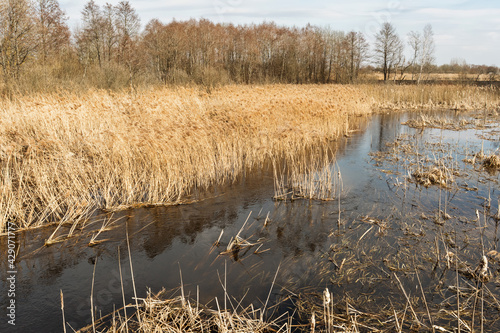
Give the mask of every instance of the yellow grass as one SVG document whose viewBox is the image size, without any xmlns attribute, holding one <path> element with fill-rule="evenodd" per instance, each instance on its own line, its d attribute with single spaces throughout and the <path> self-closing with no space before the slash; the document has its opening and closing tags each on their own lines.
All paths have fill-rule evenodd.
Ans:
<svg viewBox="0 0 500 333">
<path fill-rule="evenodd" d="M 5 231 L 6 223 L 13 222 L 21 229 L 55 223 L 59 226 L 71 223 L 70 237 L 77 225 L 97 209 L 115 210 L 138 205 L 157 205 L 174 204 L 196 199 L 190 196 L 213 186 L 233 181 L 248 169 L 262 167 L 265 163 L 280 160 L 297 161 L 297 157 L 313 146 L 336 138 L 349 129 L 349 116 L 370 113 L 373 109 L 442 108 L 500 110 L 500 94 L 498 89 L 448 85 L 420 86 L 373 85 L 348 86 L 327 85 L 266 85 L 262 86 L 227 86 L 215 89 L 208 93 L 202 88 L 177 87 L 151 89 L 140 92 L 115 93 L 96 90 L 81 94 L 66 92 L 20 97 L 14 100 L 0 100 L 0 231 Z M 332 193 L 331 189 L 321 188 L 328 196 Z M 48 243 L 63 239 L 50 237 Z M 313 185 L 315 179 L 305 180 Z"/>
<path fill-rule="evenodd" d="M 249 332 L 280 332 L 284 333 L 291 332 L 291 328 L 285 320 L 284 324 L 277 321 L 267 322 L 263 320 L 262 309 L 253 307 L 243 308 L 239 304 L 233 309 L 224 309 L 219 306 L 225 305 L 223 300 L 213 302 L 218 305 L 218 309 L 214 310 L 205 306 L 194 300 L 185 298 L 181 296 L 169 299 L 164 299 L 165 290 L 155 295 L 149 292 L 146 298 L 140 299 L 140 305 L 129 305 L 132 313 L 131 317 L 125 317 L 118 310 L 97 321 L 97 325 L 90 325 L 77 331 L 79 333 L 88 333 L 97 331 L 105 333 L 118 332 L 219 332 L 223 333 L 236 332 L 244 333 Z M 282 317 L 280 322 L 284 321 Z"/>
<path fill-rule="evenodd" d="M 166 88 L 150 90 L 140 93 L 111 93 L 104 91 L 92 91 L 82 95 L 66 93 L 20 97 L 14 101 L 0 100 L 0 230 L 4 230 L 7 222 L 14 222 L 21 228 L 35 227 L 53 222 L 59 225 L 68 222 L 74 225 L 85 218 L 97 208 L 118 209 L 139 204 L 153 205 L 178 203 L 189 198 L 194 191 L 233 180 L 248 168 L 258 167 L 268 160 L 294 154 L 318 142 L 337 137 L 345 130 L 348 115 L 370 113 L 370 106 L 367 99 L 358 89 L 351 87 L 324 85 L 270 85 L 266 86 L 229 86 L 217 89 L 208 94 L 202 88 Z"/>
<path fill-rule="evenodd" d="M 468 82 L 481 81 L 492 81 L 492 76 L 488 74 L 479 74 L 457 73 L 422 73 L 422 80 L 439 81 L 461 82 L 462 81 Z M 372 72 L 368 74 L 363 75 L 368 77 L 373 80 L 383 80 L 383 72 Z M 416 81 L 418 77 L 418 73 L 415 73 L 412 80 L 412 76 L 411 72 L 405 72 L 403 79 L 403 81 Z M 400 73 L 399 71 L 395 80 L 401 80 Z M 389 81 L 394 79 L 392 73 Z"/>
<path fill-rule="evenodd" d="M 370 97 L 370 101 L 373 107 L 380 109 L 444 109 L 467 110 L 479 110 L 500 111 L 500 89 L 496 87 L 483 87 L 460 85 L 398 85 L 390 84 L 384 85 L 381 84 L 377 85 L 363 85 L 358 87 Z"/>
</svg>

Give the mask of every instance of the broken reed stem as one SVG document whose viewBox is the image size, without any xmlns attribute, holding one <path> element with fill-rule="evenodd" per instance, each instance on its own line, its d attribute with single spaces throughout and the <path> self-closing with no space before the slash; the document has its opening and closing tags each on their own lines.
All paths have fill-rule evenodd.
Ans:
<svg viewBox="0 0 500 333">
<path fill-rule="evenodd" d="M 261 313 L 261 321 L 264 321 L 264 316 L 272 291 L 273 288 L 279 271 L 280 270 L 281 262 L 279 264 L 273 279 L 269 292 L 265 303 Z"/>
<path fill-rule="evenodd" d="M 336 162 L 338 170 L 338 208 L 339 212 L 338 213 L 338 226 L 340 229 L 341 221 L 341 193 L 343 190 L 343 183 L 341 174 L 340 169 L 338 166 L 338 163 Z"/>
<path fill-rule="evenodd" d="M 421 283 L 417 269 L 417 267 L 415 267 L 415 273 L 417 278 L 424 302 L 429 319 L 432 330 L 432 332 L 435 332 L 435 329 L 433 323 L 432 317 L 430 313 L 428 305 L 424 291 Z"/>
<path fill-rule="evenodd" d="M 481 333 L 485 332 L 484 331 L 484 293 L 483 282 L 481 282 Z"/>
<path fill-rule="evenodd" d="M 399 320 L 395 309 L 391 299 L 389 297 L 389 301 L 391 305 L 393 312 L 395 320 L 396 328 L 398 333 L 401 333 L 402 331 L 402 322 L 400 326 L 399 321 Z"/>
<path fill-rule="evenodd" d="M 95 273 L 98 260 L 98 256 L 96 256 L 93 269 L 92 281 L 91 292 L 90 300 L 91 306 L 91 314 L 93 333 L 96 333 L 95 320 L 94 310 L 93 297 L 94 291 Z"/>
<path fill-rule="evenodd" d="M 61 288 L 60 292 L 61 311 L 62 311 L 63 328 L 63 332 L 66 333 L 66 325 L 64 309 L 64 299 L 62 289 Z"/>
<path fill-rule="evenodd" d="M 399 284 L 400 288 L 404 295 L 412 312 L 415 319 L 420 325 L 421 323 L 419 319 L 411 303 L 410 299 L 405 290 L 400 280 L 394 272 L 393 275 L 395 277 Z"/>
<path fill-rule="evenodd" d="M 224 311 L 227 311 L 227 300 L 228 296 L 227 291 L 227 260 L 225 260 L 224 263 Z"/>
<path fill-rule="evenodd" d="M 119 270 L 120 280 L 122 295 L 123 307 L 124 311 L 124 315 L 125 321 L 124 319 L 126 331 L 127 332 L 129 331 L 128 326 L 127 309 L 125 297 L 124 287 L 122 274 L 121 261 L 120 250 L 120 246 L 117 247 L 118 255 L 118 260 Z"/>
<path fill-rule="evenodd" d="M 460 306 L 460 295 L 459 291 L 460 287 L 459 281 L 458 260 L 459 260 L 458 253 L 458 246 L 456 246 L 455 249 L 455 271 L 456 275 L 457 299 L 457 323 L 458 333 L 462 332 L 461 331 Z M 455 231 L 455 244 L 457 244 L 457 234 Z"/>
<path fill-rule="evenodd" d="M 134 274 L 131 256 L 131 252 L 130 247 L 128 232 L 128 225 L 125 226 L 126 230 L 126 235 L 127 245 L 129 260 L 131 275 L 133 289 L 135 302 L 136 304 L 136 308 L 139 309 L 138 300 L 136 290 Z M 140 325 L 141 323 L 141 318 L 140 313 L 137 313 L 137 317 L 139 322 Z"/>
</svg>

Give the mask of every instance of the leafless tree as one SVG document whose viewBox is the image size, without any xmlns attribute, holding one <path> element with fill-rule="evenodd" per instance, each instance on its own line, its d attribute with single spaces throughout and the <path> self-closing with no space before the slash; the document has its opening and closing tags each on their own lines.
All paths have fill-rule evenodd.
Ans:
<svg viewBox="0 0 500 333">
<path fill-rule="evenodd" d="M 35 9 L 37 21 L 37 32 L 39 43 L 39 52 L 42 65 L 45 65 L 49 57 L 53 59 L 58 57 L 50 57 L 51 55 L 56 56 L 62 53 L 63 49 L 68 49 L 70 44 L 70 32 L 66 22 L 68 18 L 61 9 L 58 2 L 55 0 L 37 0 Z"/>
<path fill-rule="evenodd" d="M 102 14 L 102 22 L 100 27 L 101 29 L 100 33 L 103 43 L 104 50 L 103 51 L 104 59 L 109 63 L 113 60 L 114 56 L 114 52 L 118 44 L 118 36 L 115 22 L 116 18 L 116 12 L 115 7 L 108 3 L 106 3 L 103 9 Z"/>
<path fill-rule="evenodd" d="M 424 28 L 421 43 L 421 50 L 419 60 L 420 67 L 419 70 L 419 74 L 417 82 L 420 83 L 421 78 L 424 67 L 429 65 L 434 62 L 434 53 L 435 49 L 434 40 L 434 35 L 431 24 L 427 24 Z"/>
<path fill-rule="evenodd" d="M 134 8 L 130 5 L 129 1 L 121 1 L 116 7 L 116 25 L 119 42 L 119 59 L 120 61 L 124 59 L 129 51 L 130 46 L 137 41 L 139 35 L 140 25 L 140 19 Z"/>
<path fill-rule="evenodd" d="M 38 44 L 34 37 L 35 23 L 32 3 L 27 0 L 4 0 L 0 2 L 0 62 L 4 75 L 5 80 L 9 80 L 9 78 L 18 78 L 20 73 L 21 68 L 34 53 Z"/>
<path fill-rule="evenodd" d="M 368 59 L 368 55 L 369 45 L 364 36 L 361 32 L 350 31 L 346 36 L 348 56 L 349 81 L 352 83 L 357 79 L 360 67 L 362 63 Z"/>
<path fill-rule="evenodd" d="M 411 31 L 408 35 L 408 43 L 412 50 L 412 57 L 410 63 L 411 63 L 412 71 L 412 80 L 414 79 L 415 71 L 416 67 L 420 58 L 421 48 L 421 36 L 419 32 L 417 31 Z"/>
<path fill-rule="evenodd" d="M 384 77 L 384 81 L 388 80 L 391 72 L 392 67 L 400 63 L 400 59 L 401 51 L 404 47 L 401 40 L 397 34 L 392 24 L 385 22 L 382 26 L 378 33 L 376 34 L 375 47 L 375 59 L 377 63 L 382 69 Z"/>
<path fill-rule="evenodd" d="M 104 24 L 104 20 L 102 12 L 99 6 L 92 0 L 90 0 L 85 6 L 82 12 L 82 28 L 76 34 L 76 40 L 80 58 L 86 67 L 96 61 L 100 67 L 102 65 L 104 50 L 103 30 Z"/>
</svg>

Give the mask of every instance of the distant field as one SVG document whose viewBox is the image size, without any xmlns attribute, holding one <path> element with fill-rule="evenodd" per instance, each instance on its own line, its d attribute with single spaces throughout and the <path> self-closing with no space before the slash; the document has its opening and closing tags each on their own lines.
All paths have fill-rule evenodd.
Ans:
<svg viewBox="0 0 500 333">
<path fill-rule="evenodd" d="M 427 81 L 448 81 L 452 82 L 467 81 L 500 81 L 500 76 L 498 75 L 493 76 L 488 74 L 471 74 L 449 73 L 432 73 L 428 74 L 422 74 L 422 80 Z M 374 72 L 372 73 L 366 74 L 360 79 L 371 80 L 383 80 L 383 74 L 379 72 Z M 406 81 L 417 80 L 418 74 L 414 75 L 412 79 L 412 74 L 407 72 L 403 76 L 402 80 Z M 396 80 L 400 81 L 402 76 L 398 73 Z M 393 76 L 390 77 L 393 79 Z"/>
</svg>

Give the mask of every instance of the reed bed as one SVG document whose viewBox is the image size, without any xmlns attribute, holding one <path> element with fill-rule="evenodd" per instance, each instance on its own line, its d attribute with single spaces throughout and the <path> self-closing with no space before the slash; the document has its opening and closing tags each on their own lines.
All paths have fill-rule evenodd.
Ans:
<svg viewBox="0 0 500 333">
<path fill-rule="evenodd" d="M 140 205 L 155 205 L 176 204 L 188 201 L 200 190 L 233 181 L 246 170 L 262 166 L 268 159 L 294 155 L 312 145 L 338 137 L 344 131 L 350 115 L 370 113 L 370 105 L 362 92 L 353 87 L 325 86 L 268 85 L 264 86 L 227 86 L 207 92 L 201 88 L 165 88 L 145 91 L 141 93 L 132 92 L 114 93 L 96 90 L 84 94 L 62 93 L 20 97 L 14 100 L 0 100 L 0 192 L 0 230 L 4 231 L 7 221 L 13 221 L 21 228 L 37 227 L 51 223 L 77 225 L 97 209 L 114 210 Z"/>
<path fill-rule="evenodd" d="M 99 332 L 205 332 L 239 332 L 243 333 L 250 332 L 292 332 L 286 320 L 283 324 L 283 320 L 267 321 L 263 320 L 260 309 L 256 309 L 252 307 L 242 308 L 238 304 L 237 309 L 226 310 L 221 308 L 214 310 L 205 306 L 194 300 L 181 296 L 170 298 L 164 298 L 165 291 L 155 294 L 148 292 L 147 297 L 140 299 L 140 304 L 128 305 L 128 317 L 123 309 L 115 311 L 100 319 L 93 325 L 80 329 L 78 333 L 93 332 L 99 329 Z"/>
<path fill-rule="evenodd" d="M 20 229 L 55 223 L 58 227 L 48 243 L 56 241 L 62 225 L 72 224 L 67 236 L 71 236 L 79 225 L 97 210 L 117 210 L 140 205 L 166 205 L 183 203 L 198 199 L 197 195 L 215 186 L 234 181 L 247 170 L 285 159 L 294 167 L 300 164 L 299 156 L 312 147 L 321 146 L 349 131 L 349 118 L 383 108 L 442 108 L 500 110 L 500 94 L 497 88 L 450 85 L 417 86 L 375 85 L 348 86 L 316 85 L 266 85 L 262 86 L 226 86 L 207 91 L 200 87 L 170 87 L 119 93 L 95 90 L 80 94 L 68 92 L 24 96 L 0 102 L 0 231 L 4 231 L 7 222 L 15 222 Z M 294 185 L 300 197 L 333 199 L 336 185 L 314 189 L 311 185 L 326 183 L 313 177 L 331 179 L 335 172 L 324 168 L 324 175 L 297 168 L 284 186 Z M 309 180 L 303 175 L 313 175 Z"/>
<path fill-rule="evenodd" d="M 299 155 L 290 156 L 282 161 L 273 161 L 275 200 L 283 201 L 299 199 L 303 199 L 329 201 L 338 197 L 342 185 L 341 174 L 335 164 L 335 152 L 327 147 L 314 147 Z"/>
<path fill-rule="evenodd" d="M 459 131 L 464 130 L 471 128 L 482 128 L 483 125 L 480 120 L 476 119 L 465 119 L 465 118 L 458 120 L 440 116 L 432 116 L 424 114 L 420 114 L 417 119 L 410 119 L 403 124 L 413 128 L 417 128 L 421 129 L 426 128 L 434 128 Z"/>
<path fill-rule="evenodd" d="M 500 111 L 500 89 L 494 86 L 488 87 L 481 87 L 466 85 L 446 85 L 442 84 L 428 85 L 397 85 L 389 84 L 387 85 L 365 85 L 359 86 L 361 90 L 365 92 L 371 98 L 371 102 L 374 108 L 379 109 L 452 109 L 464 111 L 469 110 L 475 110 Z"/>
</svg>

